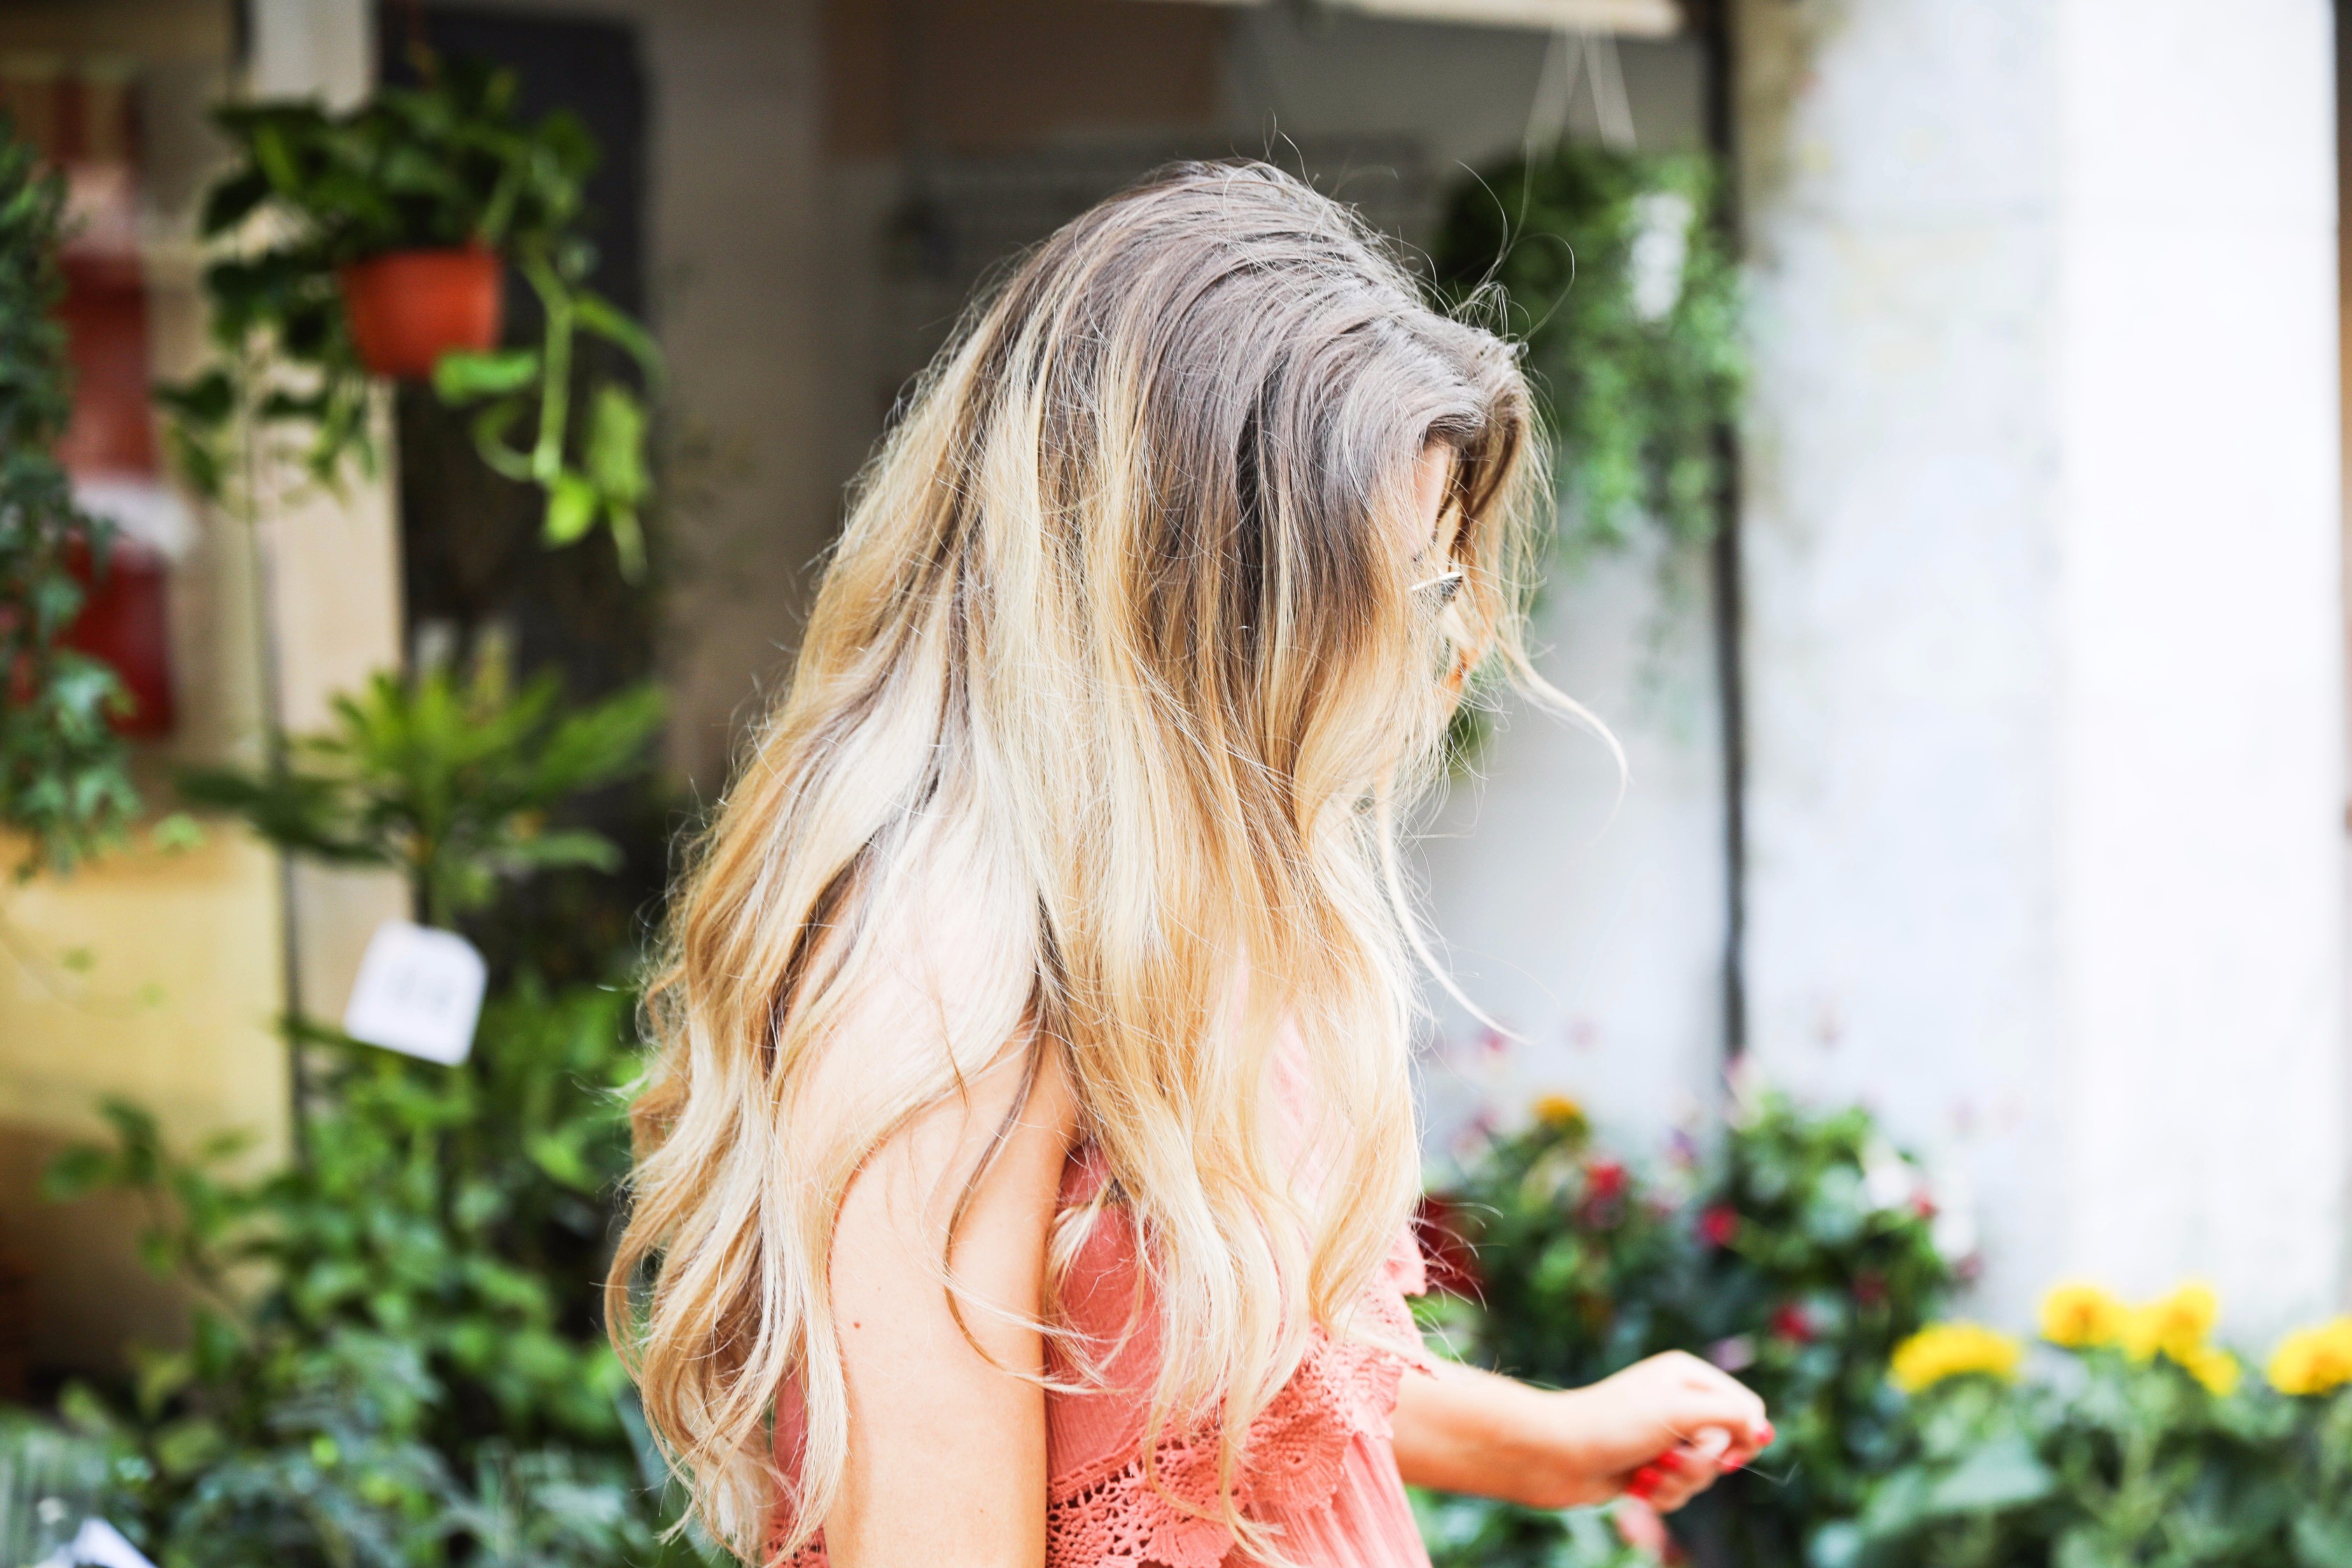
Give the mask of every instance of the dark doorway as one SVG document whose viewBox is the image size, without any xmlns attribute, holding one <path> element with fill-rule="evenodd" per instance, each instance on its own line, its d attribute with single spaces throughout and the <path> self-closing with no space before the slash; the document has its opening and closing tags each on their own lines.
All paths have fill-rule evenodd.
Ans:
<svg viewBox="0 0 2352 1568">
<path fill-rule="evenodd" d="M 656 665 L 656 583 L 624 581 L 611 542 L 601 531 L 578 544 L 551 552 L 541 542 L 541 492 L 493 474 L 476 455 L 464 418 L 441 407 L 427 385 L 402 384 L 396 407 L 404 616 L 410 658 L 467 655 L 491 637 L 504 641 L 519 677 L 556 669 L 575 704 L 651 678 Z M 587 193 L 589 234 L 596 253 L 591 285 L 641 320 L 646 312 L 646 145 L 649 108 L 636 27 L 606 18 L 388 0 L 377 14 L 380 69 L 387 84 L 419 82 L 419 45 L 442 59 L 472 58 L 514 69 L 526 119 L 565 109 L 583 120 L 602 152 Z M 559 954 L 557 968 L 592 968 L 628 947 L 634 923 L 657 894 L 666 870 L 664 812 L 643 790 L 631 788 L 587 803 L 582 819 L 623 845 L 630 865 L 616 899 L 606 879 L 549 879 L 477 937 L 495 965 L 510 953 Z M 536 302 L 526 284 L 509 277 L 507 341 L 528 343 L 541 330 Z M 582 375 L 625 369 L 600 342 L 582 342 Z M 648 518 L 654 568 L 659 574 L 658 520 Z"/>
</svg>

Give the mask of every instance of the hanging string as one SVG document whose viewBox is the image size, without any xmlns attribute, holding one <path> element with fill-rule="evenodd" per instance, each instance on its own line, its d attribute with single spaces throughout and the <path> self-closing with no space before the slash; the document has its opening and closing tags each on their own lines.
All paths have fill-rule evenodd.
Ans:
<svg viewBox="0 0 2352 1568">
<path fill-rule="evenodd" d="M 1529 162 L 1566 141 L 1580 76 L 1590 87 L 1596 128 L 1602 144 L 1614 152 L 1631 152 L 1636 148 L 1635 131 L 1616 40 L 1611 34 L 1563 29 L 1556 31 L 1549 43 L 1530 106 L 1523 139 L 1523 152 Z"/>
<path fill-rule="evenodd" d="M 1549 41 L 1530 105 L 1523 138 L 1523 153 L 1528 163 L 1565 140 L 1568 118 L 1581 52 L 1571 47 L 1572 34 L 1565 28 L 1553 33 Z"/>
<path fill-rule="evenodd" d="M 1591 83 L 1597 123 L 1602 143 L 1613 152 L 1627 153 L 1635 150 L 1635 132 L 1616 38 L 1612 34 L 1586 32 L 1582 37 L 1587 79 Z"/>
</svg>

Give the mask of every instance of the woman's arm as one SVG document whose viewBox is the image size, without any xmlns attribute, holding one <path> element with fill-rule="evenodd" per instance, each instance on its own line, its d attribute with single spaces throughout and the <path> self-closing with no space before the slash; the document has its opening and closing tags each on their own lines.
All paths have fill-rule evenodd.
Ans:
<svg viewBox="0 0 2352 1568">
<path fill-rule="evenodd" d="M 832 1285 L 847 1381 L 850 1434 L 844 1489 L 824 1521 L 827 1553 L 835 1568 L 1035 1568 L 1044 1562 L 1046 1462 L 1043 1392 L 1018 1373 L 1042 1373 L 1044 1347 L 1036 1331 L 1047 1239 L 1075 1121 L 1074 1102 L 1054 1054 L 1047 1052 L 1015 1128 L 971 1198 L 952 1256 L 953 1273 L 970 1295 L 958 1327 L 939 1273 L 955 1200 L 1018 1093 L 1022 1063 L 1013 1054 L 971 1081 L 968 1101 L 950 1098 L 898 1131 L 869 1160 L 848 1191 L 835 1236 Z"/>
<path fill-rule="evenodd" d="M 1492 1497 L 1537 1508 L 1575 1507 L 1601 1502 L 1626 1491 L 1646 1468 L 1653 1474 L 1639 1489 L 1655 1508 L 1671 1511 L 1707 1487 L 1722 1472 L 1744 1465 L 1772 1438 L 1764 1406 L 1755 1394 L 1717 1369 L 1691 1356 L 1675 1352 L 1651 1358 L 1588 1388 L 1549 1392 L 1476 1368 L 1441 1363 L 1434 1376 L 1405 1376 L 1393 1420 L 1397 1462 L 1405 1480 L 1414 1485 Z M 1705 1436 L 1711 1429 L 1725 1435 L 1721 1447 Z"/>
</svg>

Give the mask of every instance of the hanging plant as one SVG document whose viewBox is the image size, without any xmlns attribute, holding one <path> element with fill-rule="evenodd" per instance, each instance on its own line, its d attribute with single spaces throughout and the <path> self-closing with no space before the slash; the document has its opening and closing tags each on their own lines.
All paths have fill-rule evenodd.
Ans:
<svg viewBox="0 0 2352 1568">
<path fill-rule="evenodd" d="M 206 194 L 200 227 L 207 241 L 265 235 L 266 243 L 222 257 L 204 273 L 220 363 L 191 382 L 161 391 L 184 468 L 201 492 L 219 498 L 235 468 L 234 434 L 242 425 L 294 434 L 298 458 L 314 479 L 335 484 L 348 462 L 372 472 L 375 458 L 366 410 L 371 376 L 428 377 L 446 404 L 478 410 L 472 430 L 482 458 L 498 472 L 546 491 L 544 538 L 551 546 L 572 543 L 604 523 L 631 579 L 642 572 L 641 510 L 648 491 L 647 417 L 637 392 L 616 379 L 594 379 L 581 398 L 573 384 L 577 337 L 586 331 L 620 347 L 654 384 L 661 359 L 646 329 L 585 285 L 594 253 L 577 229 L 596 145 L 576 118 L 561 110 L 525 125 L 512 71 L 424 57 L 425 86 L 383 89 L 350 112 L 333 115 L 310 100 L 225 105 L 214 118 L 241 156 Z M 503 273 L 509 265 L 526 280 L 541 309 L 537 346 L 499 348 Z"/>
<path fill-rule="evenodd" d="M 1733 417 L 1744 373 L 1735 270 L 1718 232 L 1714 165 L 1700 154 L 1647 154 L 1568 143 L 1466 180 L 1453 191 L 1433 254 L 1441 289 L 1453 304 L 1477 311 L 1489 298 L 1498 300 L 1507 331 L 1526 343 L 1527 363 L 1553 440 L 1564 552 L 1571 561 L 1589 550 L 1622 545 L 1646 525 L 1661 527 L 1676 544 L 1701 544 L 1713 537 L 1726 478 L 1722 434 Z"/>
<path fill-rule="evenodd" d="M 72 566 L 84 552 L 94 572 L 105 569 L 106 529 L 75 509 L 67 475 L 53 452 L 70 416 L 65 332 L 55 313 L 64 288 L 58 256 L 65 197 L 61 179 L 38 166 L 36 151 L 0 116 L 0 825 L 29 841 L 16 871 L 68 870 L 86 857 L 121 837 L 140 805 L 126 770 L 125 747 L 109 721 L 129 703 L 121 682 L 108 665 L 62 645 L 85 599 Z"/>
</svg>

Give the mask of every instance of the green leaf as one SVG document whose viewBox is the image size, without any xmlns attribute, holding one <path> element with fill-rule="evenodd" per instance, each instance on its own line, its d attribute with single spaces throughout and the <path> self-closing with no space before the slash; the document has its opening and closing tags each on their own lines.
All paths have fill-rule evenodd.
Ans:
<svg viewBox="0 0 2352 1568">
<path fill-rule="evenodd" d="M 460 405 L 488 397 L 518 392 L 532 384 L 541 374 L 541 358 L 536 351 L 519 348 L 481 353 L 459 351 L 443 354 L 434 366 L 432 380 L 436 395 L 445 404 Z"/>
<path fill-rule="evenodd" d="M 593 406 L 585 458 L 587 476 L 605 502 L 633 510 L 644 500 L 649 485 L 645 459 L 646 419 L 641 405 L 623 388 L 608 384 L 599 389 Z"/>
<path fill-rule="evenodd" d="M 186 852 L 201 847 L 205 842 L 205 832 L 194 817 L 184 812 L 172 812 L 158 819 L 149 830 L 150 842 L 157 850 L 168 853 Z"/>
<path fill-rule="evenodd" d="M 116 1165 L 110 1152 L 91 1144 L 76 1144 L 62 1150 L 52 1161 L 44 1174 L 41 1185 L 42 1196 L 53 1202 L 70 1201 L 115 1184 Z"/>
<path fill-rule="evenodd" d="M 663 359 L 658 345 L 646 329 L 602 296 L 584 289 L 576 291 L 574 304 L 580 326 L 620 345 L 636 360 L 648 380 L 658 380 L 663 374 Z"/>
<path fill-rule="evenodd" d="M 2352 1568 L 2352 1518 L 2325 1518 L 2308 1508 L 2294 1519 L 2292 1536 L 2297 1568 Z"/>
<path fill-rule="evenodd" d="M 1934 1483 L 1927 1497 L 1927 1510 L 1938 1514 L 1992 1512 L 2035 1503 L 2053 1494 L 2057 1481 L 2022 1436 L 2009 1433 L 1972 1450 L 1959 1465 Z"/>
<path fill-rule="evenodd" d="M 550 488 L 542 532 L 543 540 L 552 547 L 575 542 L 593 527 L 598 509 L 598 494 L 593 485 L 577 473 L 567 471 L 559 474 Z"/>
</svg>

